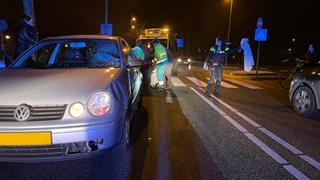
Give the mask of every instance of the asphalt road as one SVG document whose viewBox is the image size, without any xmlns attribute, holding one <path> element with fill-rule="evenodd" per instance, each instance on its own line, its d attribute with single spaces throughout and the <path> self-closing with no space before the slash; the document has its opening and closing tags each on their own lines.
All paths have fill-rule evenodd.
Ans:
<svg viewBox="0 0 320 180">
<path fill-rule="evenodd" d="M 123 155 L 111 153 L 96 158 L 62 162 L 46 163 L 0 163 L 0 179 L 137 179 L 260 179 L 320 179 L 320 120 L 300 117 L 294 113 L 287 97 L 287 92 L 279 87 L 276 80 L 269 78 L 251 81 L 250 76 L 230 75 L 239 68 L 225 68 L 223 82 L 235 86 L 221 87 L 222 98 L 207 97 L 203 96 L 203 83 L 206 84 L 209 73 L 196 66 L 188 67 L 180 66 L 175 80 L 175 86 L 167 92 L 158 92 L 152 89 L 144 93 L 143 100 L 143 108 L 138 110 L 134 121 L 133 142 L 128 152 Z M 166 96 L 169 92 L 173 95 L 172 103 L 166 101 Z M 239 85 L 239 81 L 247 83 Z"/>
</svg>

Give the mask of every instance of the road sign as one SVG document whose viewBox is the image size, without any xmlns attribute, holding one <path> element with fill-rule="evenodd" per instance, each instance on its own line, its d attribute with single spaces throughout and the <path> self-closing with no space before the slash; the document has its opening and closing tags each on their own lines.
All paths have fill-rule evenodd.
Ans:
<svg viewBox="0 0 320 180">
<path fill-rule="evenodd" d="M 183 39 L 176 39 L 177 44 L 178 48 L 183 48 L 184 47 L 184 43 Z"/>
<path fill-rule="evenodd" d="M 1 19 L 0 20 L 0 31 L 6 31 L 8 27 L 8 25 L 6 21 Z"/>
<path fill-rule="evenodd" d="M 263 24 L 263 20 L 260 16 L 257 21 L 257 28 L 260 29 L 262 28 Z"/>
<path fill-rule="evenodd" d="M 111 36 L 112 34 L 112 28 L 113 28 L 112 24 L 101 24 L 100 29 L 101 34 L 106 35 L 107 35 Z"/>
<path fill-rule="evenodd" d="M 255 41 L 266 41 L 267 39 L 267 29 L 256 29 L 255 32 Z"/>
</svg>

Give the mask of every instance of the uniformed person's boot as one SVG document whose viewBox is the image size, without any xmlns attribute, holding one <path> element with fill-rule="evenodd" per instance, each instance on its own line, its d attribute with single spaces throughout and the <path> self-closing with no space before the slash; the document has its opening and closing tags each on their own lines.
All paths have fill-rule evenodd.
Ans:
<svg viewBox="0 0 320 180">
<path fill-rule="evenodd" d="M 210 97 L 210 87 L 206 87 L 205 94 L 206 96 Z"/>
<path fill-rule="evenodd" d="M 221 96 L 221 94 L 219 90 L 219 89 L 221 82 L 219 81 L 217 81 L 215 86 L 214 95 L 215 95 L 219 97 Z"/>
</svg>

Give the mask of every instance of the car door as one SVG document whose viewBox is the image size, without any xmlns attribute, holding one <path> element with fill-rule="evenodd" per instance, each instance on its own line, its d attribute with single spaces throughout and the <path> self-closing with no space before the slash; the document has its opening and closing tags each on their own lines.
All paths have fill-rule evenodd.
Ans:
<svg viewBox="0 0 320 180">
<path fill-rule="evenodd" d="M 137 58 L 132 51 L 131 47 L 129 45 L 125 40 L 121 39 L 121 43 L 123 50 L 124 55 L 127 67 L 129 81 L 130 87 L 130 92 L 132 96 L 133 105 L 134 104 L 136 104 L 138 94 L 140 93 L 141 84 L 142 80 L 142 75 L 140 71 L 140 67 L 132 67 L 130 61 L 135 61 L 139 60 Z M 141 63 L 142 65 L 142 62 Z"/>
</svg>

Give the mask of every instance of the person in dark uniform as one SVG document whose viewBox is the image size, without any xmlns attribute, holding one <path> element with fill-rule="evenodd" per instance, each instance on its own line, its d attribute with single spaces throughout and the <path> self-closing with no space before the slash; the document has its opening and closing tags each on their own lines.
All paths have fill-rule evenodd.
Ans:
<svg viewBox="0 0 320 180">
<path fill-rule="evenodd" d="M 232 50 L 227 47 L 224 41 L 222 36 L 218 36 L 217 35 L 215 44 L 212 48 L 211 46 L 209 53 L 206 57 L 203 68 L 206 69 L 208 65 L 208 67 L 210 74 L 210 79 L 207 84 L 205 92 L 206 96 L 210 96 L 210 92 L 211 86 L 213 85 L 215 78 L 216 80 L 215 85 L 214 94 L 218 96 L 221 96 L 219 89 L 221 83 L 223 70 L 223 66 L 225 58 L 229 52 L 230 53 L 241 52 L 241 47 Z"/>
</svg>

